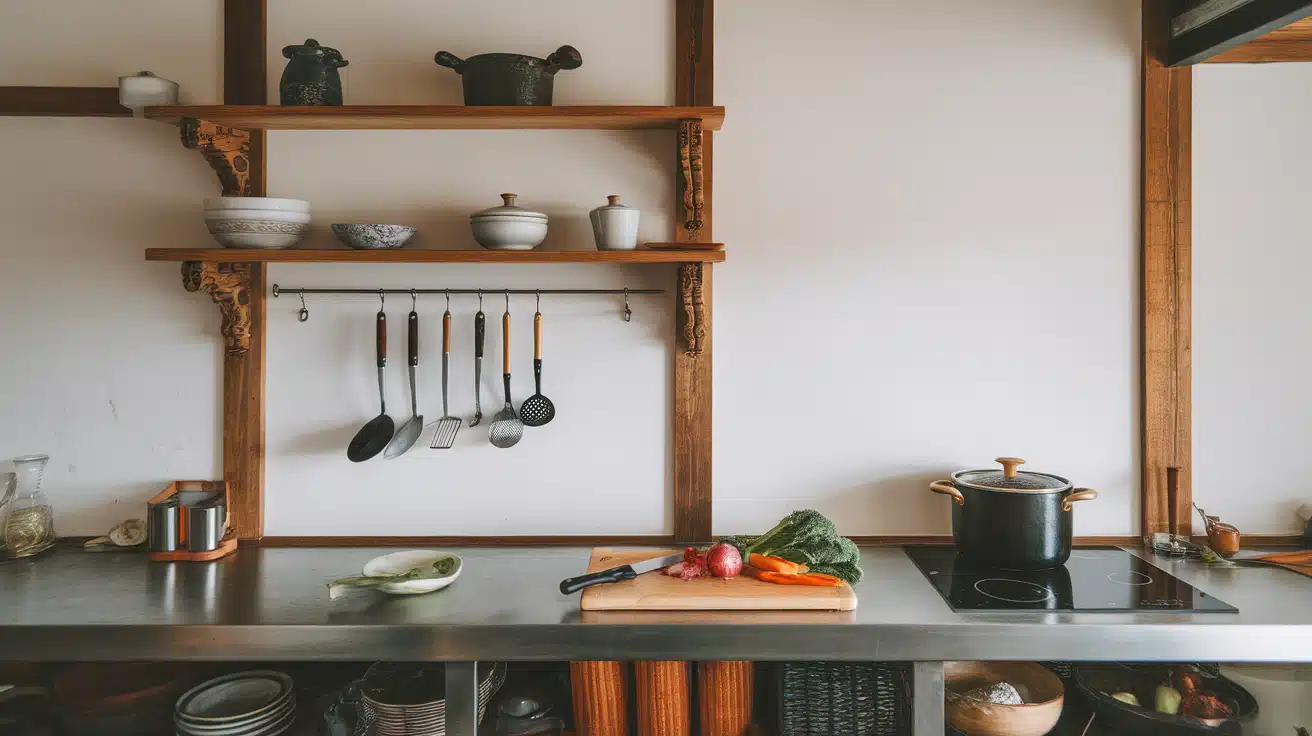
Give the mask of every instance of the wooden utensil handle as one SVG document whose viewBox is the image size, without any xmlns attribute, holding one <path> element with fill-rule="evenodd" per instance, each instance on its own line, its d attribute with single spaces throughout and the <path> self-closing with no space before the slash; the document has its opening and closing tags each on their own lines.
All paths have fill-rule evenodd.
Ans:
<svg viewBox="0 0 1312 736">
<path fill-rule="evenodd" d="M 451 340 L 450 335 L 451 331 L 452 317 L 450 312 L 446 311 L 443 316 L 443 353 L 450 353 L 451 349 Z"/>
<path fill-rule="evenodd" d="M 536 312 L 534 319 L 534 360 L 541 360 L 542 354 L 542 316 L 540 312 Z"/>
<path fill-rule="evenodd" d="M 385 367 L 386 362 L 387 344 L 386 318 L 385 313 L 381 311 L 377 314 L 376 321 L 376 352 L 377 366 L 381 368 Z"/>
<path fill-rule="evenodd" d="M 511 334 L 511 318 L 508 311 L 503 314 L 502 322 L 503 330 L 503 373 L 508 375 L 511 371 L 511 349 L 510 344 Z"/>
<path fill-rule="evenodd" d="M 409 314 L 408 318 L 407 341 L 407 356 L 410 366 L 418 366 L 418 328 L 419 322 L 417 312 L 412 310 Z"/>
</svg>

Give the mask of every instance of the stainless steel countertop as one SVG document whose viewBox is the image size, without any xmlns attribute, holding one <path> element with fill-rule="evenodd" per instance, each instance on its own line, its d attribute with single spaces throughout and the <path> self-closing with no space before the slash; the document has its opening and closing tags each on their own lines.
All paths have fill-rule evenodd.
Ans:
<svg viewBox="0 0 1312 736">
<path fill-rule="evenodd" d="M 950 660 L 954 659 L 1312 661 L 1312 579 L 1270 569 L 1208 570 L 1198 562 L 1152 560 L 1187 582 L 1240 608 L 1240 614 L 1122 613 L 955 614 L 899 548 L 864 549 L 865 580 L 856 587 L 860 608 L 852 613 L 762 612 L 579 612 L 578 598 L 559 595 L 557 582 L 584 570 L 588 554 L 585 548 L 461 549 L 465 570 L 454 586 L 436 594 L 407 598 L 365 594 L 329 601 L 325 584 L 332 579 L 358 572 L 367 559 L 393 550 L 355 548 L 285 549 L 242 548 L 235 556 L 212 563 L 151 563 L 137 552 L 88 553 L 66 548 L 37 559 L 0 565 L 0 659 L 42 661 L 156 659 L 207 660 L 741 659 Z"/>
</svg>

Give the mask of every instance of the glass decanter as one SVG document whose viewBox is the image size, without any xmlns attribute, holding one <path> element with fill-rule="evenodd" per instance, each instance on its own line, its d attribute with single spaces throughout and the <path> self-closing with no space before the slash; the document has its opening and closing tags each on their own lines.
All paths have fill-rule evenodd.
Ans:
<svg viewBox="0 0 1312 736">
<path fill-rule="evenodd" d="M 48 455 L 29 455 L 15 458 L 13 462 L 17 484 L 5 530 L 4 556 L 11 558 L 25 557 L 36 554 L 52 546 L 55 540 L 52 505 L 41 487 L 44 470 L 49 459 Z"/>
</svg>

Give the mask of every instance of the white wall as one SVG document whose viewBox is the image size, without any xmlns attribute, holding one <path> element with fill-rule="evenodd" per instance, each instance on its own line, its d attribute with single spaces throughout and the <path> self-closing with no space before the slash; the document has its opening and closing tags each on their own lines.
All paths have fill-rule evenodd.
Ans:
<svg viewBox="0 0 1312 736">
<path fill-rule="evenodd" d="M 927 480 L 1013 453 L 1103 493 L 1076 516 L 1079 534 L 1128 534 L 1137 528 L 1136 292 L 1138 9 L 1135 0 L 969 2 L 722 0 L 717 6 L 717 102 L 729 108 L 725 130 L 716 136 L 716 238 L 730 244 L 729 262 L 715 270 L 715 532 L 762 529 L 792 508 L 808 504 L 832 515 L 849 534 L 947 533 L 948 503 L 924 490 Z M 45 163 L 30 168 L 24 198 L 0 214 L 17 232 L 41 232 L 33 204 L 77 189 L 80 202 L 60 210 L 58 244 L 32 250 L 30 238 L 0 237 L 7 265 L 21 257 L 38 276 L 7 274 L 0 305 L 5 335 L 30 334 L 21 357 L 4 363 L 0 455 L 44 449 L 88 479 L 52 475 L 64 533 L 92 533 L 126 515 L 111 500 L 143 500 L 162 478 L 212 476 L 217 460 L 217 310 L 203 297 L 180 292 L 174 266 L 140 262 L 141 247 L 206 243 L 197 209 L 216 184 L 199 158 L 176 147 L 172 130 L 137 121 L 0 121 L 0 150 Z M 546 389 L 561 416 L 510 452 L 493 451 L 479 429 L 463 429 L 456 449 L 352 466 L 342 455 L 352 432 L 377 411 L 370 347 L 374 300 L 311 298 L 309 323 L 295 321 L 299 303 L 286 297 L 269 302 L 267 534 L 655 534 L 669 530 L 670 297 L 636 299 L 634 323 L 624 324 L 612 299 L 547 299 Z M 471 247 L 464 217 L 510 189 L 553 217 L 549 248 L 588 248 L 586 211 L 614 192 L 644 211 L 643 237 L 664 238 L 672 216 L 672 139 L 668 133 L 404 133 L 276 133 L 270 136 L 270 194 L 312 199 L 317 225 L 307 245 L 330 243 L 327 223 L 360 217 L 416 223 L 428 247 Z M 457 76 L 431 63 L 435 50 L 548 52 L 565 42 L 581 49 L 585 66 L 558 77 L 557 102 L 665 104 L 672 100 L 672 1 L 462 4 L 395 0 L 371 5 L 283 0 L 270 5 L 271 92 L 281 71 L 280 47 L 311 36 L 344 52 L 347 102 L 457 102 Z M 674 286 L 671 268 L 286 265 L 270 268 L 270 281 L 289 286 Z M 156 62 L 106 52 L 86 60 L 91 83 L 146 65 L 214 97 L 214 81 L 189 71 L 198 58 L 214 63 L 213 35 L 196 54 L 171 40 Z M 469 416 L 471 301 L 454 299 L 453 411 Z M 436 418 L 438 299 L 424 299 L 423 414 Z M 389 409 L 408 415 L 399 348 L 409 299 L 393 299 Z M 530 393 L 530 298 L 515 299 L 516 397 Z M 90 384 L 141 420 L 122 432 L 85 393 Z M 484 386 L 484 410 L 495 410 L 499 388 L 490 359 Z M 115 162 L 140 168 L 138 191 L 126 191 Z M 0 43 L 0 64 L 12 77 L 16 51 Z M 112 233 L 88 212 L 118 211 Z M 69 293 L 34 295 L 35 285 L 68 284 Z M 102 296 L 105 273 L 115 273 L 112 310 Z M 122 375 L 126 387 L 103 388 L 105 375 Z M 54 316 L 61 307 L 97 327 Z M 503 305 L 487 301 L 493 326 Z M 120 349 L 86 348 L 96 338 Z"/>
<path fill-rule="evenodd" d="M 1306 450 L 1312 437 L 1312 393 L 1308 392 L 1307 336 L 1312 334 L 1312 316 L 1306 293 L 1306 275 L 1312 267 L 1312 254 L 1307 247 L 1307 212 L 1312 193 L 1312 152 L 1305 143 L 1312 122 L 1312 64 L 1220 65 L 1197 66 L 1194 79 L 1193 242 L 1193 336 L 1194 496 L 1199 505 L 1248 533 L 1290 534 L 1301 532 L 1296 507 L 1312 500 L 1312 455 Z"/>
</svg>

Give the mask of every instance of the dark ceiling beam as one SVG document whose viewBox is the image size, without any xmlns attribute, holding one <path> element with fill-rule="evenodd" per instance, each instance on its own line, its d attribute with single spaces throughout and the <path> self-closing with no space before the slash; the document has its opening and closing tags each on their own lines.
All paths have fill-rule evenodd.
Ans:
<svg viewBox="0 0 1312 736">
<path fill-rule="evenodd" d="M 1173 67 L 1196 64 L 1306 17 L 1312 14 L 1312 0 L 1214 0 L 1200 4 L 1174 17 L 1172 27 L 1181 31 L 1170 39 L 1168 50 L 1168 64 Z M 1204 18 L 1211 19 L 1199 23 Z"/>
</svg>

